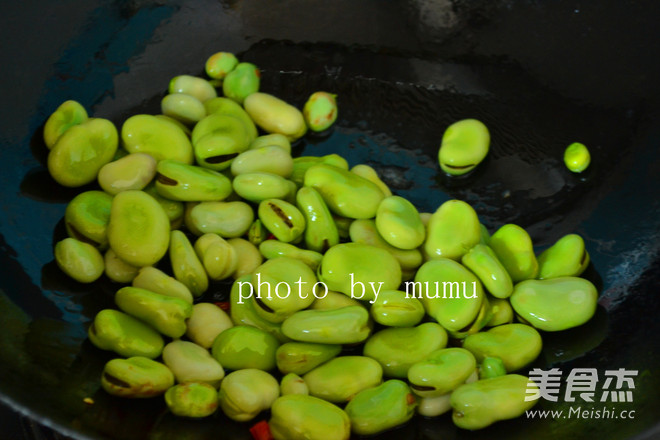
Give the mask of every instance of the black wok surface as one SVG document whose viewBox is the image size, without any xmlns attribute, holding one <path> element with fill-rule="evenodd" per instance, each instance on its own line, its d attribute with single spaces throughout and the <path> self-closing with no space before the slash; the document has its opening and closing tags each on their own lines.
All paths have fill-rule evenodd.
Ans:
<svg viewBox="0 0 660 440">
<path fill-rule="evenodd" d="M 660 296 L 660 117 L 660 35 L 655 20 L 660 14 L 660 3 L 649 1 L 602 1 L 598 5 L 572 1 L 454 0 L 305 2 L 301 0 L 265 1 L 28 1 L 3 4 L 0 24 L 3 102 L 0 108 L 0 208 L 0 401 L 22 415 L 26 433 L 6 429 L 0 437 L 102 439 L 249 439 L 248 424 L 233 423 L 220 414 L 202 421 L 180 420 L 167 413 L 161 398 L 139 401 L 114 399 L 99 389 L 99 374 L 111 356 L 86 342 L 86 326 L 100 309 L 113 306 L 114 285 L 104 278 L 91 285 L 76 284 L 60 272 L 53 261 L 52 246 L 65 235 L 61 221 L 67 201 L 80 191 L 60 187 L 47 175 L 41 129 L 48 115 L 65 99 L 79 100 L 92 114 L 120 124 L 133 113 L 156 113 L 170 78 L 181 73 L 201 74 L 206 57 L 219 50 L 233 51 L 262 69 L 262 89 L 300 106 L 314 90 L 337 92 L 340 109 L 337 127 L 326 137 L 309 137 L 295 147 L 296 154 L 320 155 L 335 152 L 346 156 L 351 165 L 364 162 L 375 167 L 394 192 L 409 199 L 422 211 L 433 212 L 442 201 L 457 197 L 472 204 L 491 232 L 509 221 L 527 228 L 540 251 L 568 232 L 583 235 L 593 263 L 585 274 L 601 292 L 597 315 L 582 328 L 544 335 L 544 350 L 533 366 L 561 368 L 565 375 L 573 368 L 638 370 L 633 402 L 609 404 L 618 410 L 635 410 L 635 419 L 516 419 L 473 433 L 454 428 L 449 417 L 415 420 L 378 438 L 402 439 L 469 438 L 655 438 L 660 432 Z M 449 124 L 466 116 L 481 119 L 492 131 L 491 151 L 485 163 L 469 178 L 448 180 L 439 173 L 437 151 L 442 133 Z M 562 164 L 563 148 L 577 140 L 591 147 L 592 165 L 584 175 L 572 175 Z M 204 299 L 223 299 L 228 286 L 218 283 Z M 536 408 L 558 410 L 575 404 L 542 401 Z M 583 404 L 584 409 L 601 408 L 602 403 Z M 85 405 L 84 397 L 93 397 L 95 404 Z"/>
</svg>

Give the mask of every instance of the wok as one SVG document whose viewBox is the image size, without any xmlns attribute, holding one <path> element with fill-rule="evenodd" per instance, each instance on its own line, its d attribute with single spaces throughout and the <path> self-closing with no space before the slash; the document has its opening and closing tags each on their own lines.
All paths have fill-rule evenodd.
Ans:
<svg viewBox="0 0 660 440">
<path fill-rule="evenodd" d="M 2 18 L 2 85 L 0 171 L 2 190 L 0 232 L 0 397 L 8 428 L 21 419 L 22 431 L 6 428 L 0 437 L 99 439 L 248 439 L 247 425 L 232 422 L 220 415 L 201 421 L 180 420 L 167 413 L 161 399 L 135 401 L 112 398 L 99 389 L 99 373 L 110 356 L 85 341 L 87 324 L 100 309 L 113 306 L 112 296 L 117 287 L 104 279 L 85 287 L 66 278 L 53 263 L 52 247 L 64 234 L 61 221 L 66 203 L 78 192 L 58 186 L 47 174 L 41 128 L 48 115 L 65 99 L 77 99 L 94 115 L 111 119 L 119 126 L 131 113 L 156 113 L 170 78 L 181 73 L 201 74 L 206 57 L 218 50 L 231 51 L 262 68 L 262 89 L 301 106 L 312 91 L 327 90 L 339 94 L 340 116 L 334 131 L 326 137 L 309 137 L 294 147 L 297 154 L 319 155 L 337 151 L 353 163 L 373 165 L 394 191 L 430 213 L 445 200 L 457 197 L 473 205 L 490 232 L 509 221 L 527 228 L 540 251 L 568 232 L 583 235 L 593 262 L 584 276 L 596 283 L 600 293 L 597 316 L 579 329 L 544 335 L 544 350 L 533 366 L 545 369 L 560 368 L 566 376 L 574 368 L 637 370 L 633 402 L 606 404 L 618 410 L 635 410 L 635 419 L 515 419 L 473 433 L 454 428 L 448 416 L 432 419 L 416 418 L 404 426 L 375 438 L 455 439 L 500 438 L 656 438 L 660 433 L 660 296 L 660 185 L 660 59 L 659 2 L 646 1 L 436 0 L 329 2 L 238 0 L 215 1 L 107 0 L 28 1 L 4 3 Z M 436 156 L 441 134 L 450 123 L 465 117 L 481 118 L 492 131 L 492 149 L 485 163 L 469 178 L 448 180 L 440 174 Z M 561 163 L 563 148 L 576 140 L 590 146 L 593 163 L 584 175 L 572 175 Z M 540 401 L 540 409 L 595 408 L 598 404 Z M 223 298 L 227 285 L 215 285 L 205 300 Z"/>
</svg>

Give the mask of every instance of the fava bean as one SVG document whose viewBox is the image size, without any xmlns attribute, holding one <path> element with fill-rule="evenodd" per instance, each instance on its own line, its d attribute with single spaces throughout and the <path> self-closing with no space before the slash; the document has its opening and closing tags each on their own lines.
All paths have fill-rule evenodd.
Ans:
<svg viewBox="0 0 660 440">
<path fill-rule="evenodd" d="M 228 374 L 222 382 L 218 393 L 220 405 L 224 413 L 230 418 L 237 421 L 242 422 L 250 420 L 257 416 L 260 412 L 269 409 L 275 400 L 279 397 L 280 389 L 277 380 L 267 373 L 257 369 L 247 368 Z"/>
<path fill-rule="evenodd" d="M 200 101 L 204 102 L 217 96 L 216 90 L 209 82 L 202 78 L 196 77 L 189 75 L 180 75 L 171 79 L 168 90 L 170 94 L 180 93 L 181 94 L 186 94 L 194 97 Z"/>
<path fill-rule="evenodd" d="M 110 394 L 117 396 L 135 398 L 147 398 L 164 394 L 168 389 L 174 385 L 174 378 L 172 373 L 165 365 L 145 357 L 136 356 L 126 359 L 114 359 L 110 361 L 105 365 L 101 379 L 101 384 L 104 390 Z"/>
<path fill-rule="evenodd" d="M 100 118 L 92 118 L 71 127 L 62 134 L 49 152 L 47 162 L 48 171 L 55 181 L 64 186 L 71 187 L 78 187 L 92 182 L 96 179 L 100 169 L 112 160 L 118 147 L 118 135 L 114 124 L 108 120 Z"/>
<path fill-rule="evenodd" d="M 132 116 L 123 123 L 121 131 L 121 138 L 125 149 L 130 153 L 147 153 L 158 161 L 168 159 L 187 164 L 193 164 L 193 149 L 186 133 L 174 123 L 151 115 L 142 114 Z"/>
<path fill-rule="evenodd" d="M 206 110 L 203 103 L 195 97 L 184 93 L 173 93 L 165 96 L 161 102 L 161 112 L 166 115 L 178 120 L 185 124 L 191 125 L 196 123 L 206 116 Z"/>
<path fill-rule="evenodd" d="M 140 190 L 147 186 L 156 175 L 156 160 L 150 155 L 143 153 L 134 153 L 112 162 L 109 162 L 100 169 L 98 175 L 98 182 L 102 189 L 108 193 L 114 195 L 120 192 L 128 190 Z"/>
<path fill-rule="evenodd" d="M 589 255 L 585 248 L 584 240 L 578 234 L 568 234 L 557 241 L 554 245 L 542 252 L 538 258 L 539 271 L 538 276 L 539 279 L 547 279 L 568 276 L 577 276 L 581 275 L 588 265 L 590 260 Z"/>
<path fill-rule="evenodd" d="M 286 136 L 289 141 L 294 141 L 303 136 L 307 132 L 307 127 L 302 113 L 295 107 L 289 104 L 281 99 L 266 93 L 254 92 L 245 98 L 244 107 L 246 111 L 255 123 L 265 131 L 269 133 L 277 133 Z"/>
<path fill-rule="evenodd" d="M 443 136 L 438 158 L 442 170 L 451 175 L 463 175 L 473 170 L 479 163 L 483 161 L 489 151 L 490 137 L 487 127 L 481 122 L 475 119 L 466 119 L 454 123 L 447 128 Z"/>
<path fill-rule="evenodd" d="M 79 194 L 71 200 L 67 206 L 65 213 L 64 219 L 67 231 L 70 237 L 93 245 L 98 248 L 103 248 L 107 246 L 107 229 L 109 221 L 113 197 L 102 191 L 86 191 Z"/>
<path fill-rule="evenodd" d="M 165 401 L 170 411 L 175 415 L 180 417 L 199 418 L 210 416 L 217 410 L 218 404 L 218 394 L 215 388 L 205 383 L 182 383 L 169 388 L 165 394 Z"/>
<path fill-rule="evenodd" d="M 563 277 L 546 280 L 528 280 L 517 284 L 510 299 L 511 305 L 517 314 L 536 328 L 546 331 L 561 331 L 584 324 L 594 315 L 597 306 L 598 294 L 594 285 L 586 279 L 574 277 Z"/>
<path fill-rule="evenodd" d="M 88 120 L 88 115 L 84 107 L 76 101 L 71 100 L 67 100 L 60 105 L 49 117 L 44 125 L 43 136 L 44 141 L 48 149 L 52 149 L 58 140 L 69 128 L 82 123 Z"/>
<path fill-rule="evenodd" d="M 164 335 L 174 338 L 180 338 L 186 332 L 186 319 L 189 318 L 192 312 L 192 305 L 182 299 L 166 296 L 143 289 L 134 287 L 123 287 L 116 292 L 115 297 L 115 302 L 120 309 L 126 313 L 150 325 Z"/>
<path fill-rule="evenodd" d="M 303 395 L 309 395 L 309 390 L 304 380 L 299 376 L 293 373 L 289 373 L 282 378 L 280 385 L 281 395 L 288 395 L 292 394 Z"/>
<path fill-rule="evenodd" d="M 141 288 L 164 295 L 181 299 L 191 304 L 193 303 L 193 297 L 189 289 L 182 283 L 158 269 L 150 266 L 140 268 L 137 275 L 132 281 L 133 287 Z"/>
<path fill-rule="evenodd" d="M 296 312 L 282 323 L 282 333 L 295 341 L 331 344 L 349 344 L 362 342 L 367 339 L 371 331 L 371 326 L 369 320 L 369 313 L 363 306 L 349 306 L 336 309 L 313 309 Z"/>
<path fill-rule="evenodd" d="M 446 331 L 439 324 L 428 322 L 415 327 L 391 328 L 381 330 L 368 339 L 364 346 L 364 355 L 374 359 L 382 366 L 385 375 L 397 378 L 406 378 L 409 370 L 412 365 L 426 358 L 430 353 L 445 347 L 448 339 Z"/>
<path fill-rule="evenodd" d="M 229 72 L 225 77 L 222 85 L 224 95 L 240 104 L 244 104 L 246 98 L 258 92 L 260 85 L 260 78 L 261 74 L 259 70 L 254 64 L 243 62 L 237 64 L 234 69 Z"/>
<path fill-rule="evenodd" d="M 336 99 L 336 95 L 326 92 L 319 91 L 312 94 L 305 103 L 303 110 L 303 115 L 306 123 L 310 130 L 317 132 L 321 132 L 328 129 L 336 120 L 338 113 Z"/>
<path fill-rule="evenodd" d="M 379 385 L 382 380 L 383 371 L 379 363 L 369 357 L 357 356 L 340 356 L 332 359 L 305 374 L 303 378 L 308 387 L 310 395 L 335 403 L 343 403 L 349 401 L 361 391 Z"/>
<path fill-rule="evenodd" d="M 276 367 L 275 354 L 279 344 L 275 337 L 268 333 L 255 327 L 238 325 L 225 330 L 218 335 L 214 341 L 212 347 L 212 355 L 223 367 L 231 370 L 250 369 L 257 369 L 266 371 L 271 370 Z"/>
<path fill-rule="evenodd" d="M 238 65 L 238 59 L 234 54 L 229 52 L 217 52 L 210 56 L 205 63 L 205 71 L 210 78 L 215 79 L 222 79 Z"/>
<path fill-rule="evenodd" d="M 321 399 L 312 396 L 302 395 L 287 395 L 279 398 L 273 402 L 271 410 L 271 417 L 269 421 L 270 430 L 275 440 L 348 440 L 350 436 L 350 420 L 346 413 L 338 407 Z"/>
<path fill-rule="evenodd" d="M 590 164 L 591 159 L 590 154 L 586 146 L 580 143 L 571 143 L 566 149 L 564 153 L 564 163 L 569 170 L 575 173 L 582 173 Z"/>
<path fill-rule="evenodd" d="M 534 382 L 521 375 L 511 374 L 487 379 L 464 385 L 455 390 L 451 396 L 451 405 L 453 409 L 452 420 L 458 427 L 471 430 L 482 429 L 498 421 L 518 417 L 535 405 L 536 400 L 525 401 L 526 393 L 537 388 Z"/>
<path fill-rule="evenodd" d="M 291 374 L 302 375 L 312 370 L 318 366 L 335 357 L 341 352 L 341 346 L 336 344 L 328 344 L 297 342 L 288 342 L 283 344 L 277 349 L 276 356 L 276 361 L 278 369 L 284 374 Z"/>
<path fill-rule="evenodd" d="M 57 243 L 54 250 L 55 260 L 59 268 L 70 277 L 79 282 L 84 283 L 90 283 L 96 281 L 104 273 L 104 258 L 95 247 L 87 243 L 79 241 L 73 238 L 67 238 Z"/>
<path fill-rule="evenodd" d="M 225 374 L 224 370 L 215 358 L 212 357 L 208 350 L 192 342 L 177 340 L 168 344 L 164 347 L 162 355 L 163 361 L 167 365 L 174 375 L 177 383 L 205 383 L 217 388 Z"/>
<path fill-rule="evenodd" d="M 413 417 L 417 403 L 408 386 L 405 382 L 398 380 L 389 380 L 373 388 L 363 390 L 358 393 L 350 400 L 345 409 L 351 422 L 351 430 L 358 435 L 369 435 L 378 433 L 406 423 Z"/>
<path fill-rule="evenodd" d="M 234 326 L 233 322 L 227 313 L 214 304 L 208 303 L 198 303 L 193 306 L 191 315 L 187 322 L 186 336 L 198 345 L 207 349 L 211 348 L 216 337 L 224 331 Z"/>
<path fill-rule="evenodd" d="M 135 318 L 120 311 L 109 309 L 104 309 L 98 313 L 88 331 L 89 340 L 97 347 L 103 350 L 111 350 L 123 357 L 141 356 L 153 359 L 161 355 L 164 344 L 162 336 L 150 326 Z"/>
</svg>

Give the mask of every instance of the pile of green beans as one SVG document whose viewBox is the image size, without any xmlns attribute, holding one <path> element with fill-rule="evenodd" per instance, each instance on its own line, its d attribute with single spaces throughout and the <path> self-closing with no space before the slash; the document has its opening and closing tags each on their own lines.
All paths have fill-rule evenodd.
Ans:
<svg viewBox="0 0 660 440">
<path fill-rule="evenodd" d="M 120 285 L 115 296 L 116 308 L 99 311 L 88 330 L 93 345 L 121 356 L 105 364 L 100 385 L 111 395 L 138 398 L 162 396 L 173 415 L 195 418 L 212 415 L 219 407 L 230 419 L 245 422 L 270 409 L 270 429 L 275 439 L 347 439 L 351 432 L 366 436 L 404 424 L 417 413 L 433 418 L 451 410 L 456 426 L 472 430 L 521 415 L 536 402 L 523 400 L 527 389 L 536 385 L 519 373 L 541 354 L 543 332 L 560 331 L 582 325 L 595 314 L 597 289 L 581 275 L 590 261 L 581 236 L 567 235 L 537 256 L 528 232 L 516 225 L 507 223 L 490 235 L 470 205 L 457 199 L 445 202 L 433 213 L 420 213 L 408 200 L 393 194 L 372 167 L 359 163 L 352 167 L 340 155 L 291 157 L 291 143 L 311 131 L 326 131 L 338 117 L 335 95 L 318 91 L 306 102 L 303 112 L 279 98 L 259 91 L 259 69 L 223 51 L 210 57 L 205 67 L 210 80 L 188 75 L 172 78 L 159 115 L 133 115 L 117 130 L 111 121 L 90 117 L 78 102 L 66 101 L 47 120 L 44 131 L 50 174 L 61 185 L 76 187 L 98 180 L 99 189 L 82 192 L 66 206 L 65 223 L 69 237 L 55 244 L 55 259 L 61 270 L 80 283 L 92 283 L 104 274 Z M 439 157 L 441 169 L 456 176 L 470 171 L 487 155 L 490 136 L 484 123 L 466 119 L 450 126 L 443 137 Z M 215 304 L 198 301 L 213 282 L 234 278 L 228 314 Z M 362 356 L 343 354 L 343 347 L 362 343 Z M 169 260 L 172 274 L 162 271 L 161 260 Z"/>
</svg>

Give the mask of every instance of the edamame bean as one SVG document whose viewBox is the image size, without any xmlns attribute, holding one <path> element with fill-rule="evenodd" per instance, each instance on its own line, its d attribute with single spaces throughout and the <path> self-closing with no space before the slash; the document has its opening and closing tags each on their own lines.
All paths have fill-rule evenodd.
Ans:
<svg viewBox="0 0 660 440">
<path fill-rule="evenodd" d="M 88 120 L 88 115 L 84 107 L 76 101 L 72 100 L 67 100 L 60 105 L 49 117 L 44 125 L 43 136 L 44 141 L 48 149 L 52 149 L 56 142 L 69 128 L 82 123 Z"/>
<path fill-rule="evenodd" d="M 193 149 L 186 133 L 174 123 L 151 115 L 142 114 L 132 116 L 123 123 L 121 131 L 121 138 L 125 149 L 130 153 L 147 153 L 158 161 L 168 159 L 187 164 L 193 164 Z"/>
<path fill-rule="evenodd" d="M 215 358 L 212 357 L 208 350 L 192 342 L 177 340 L 171 342 L 164 347 L 162 355 L 163 361 L 173 373 L 178 383 L 205 383 L 217 388 L 225 374 L 224 370 Z"/>
<path fill-rule="evenodd" d="M 269 409 L 275 400 L 279 397 L 280 391 L 278 381 L 267 373 L 258 369 L 249 368 L 229 373 L 222 382 L 218 393 L 220 405 L 224 413 L 230 418 L 237 421 L 242 422 L 250 420 L 257 416 L 260 412 Z"/>
<path fill-rule="evenodd" d="M 445 347 L 448 339 L 446 331 L 437 323 L 428 322 L 415 327 L 393 328 L 387 328 L 376 333 L 368 339 L 364 346 L 364 355 L 374 359 L 381 365 L 385 374 L 390 377 L 405 379 L 411 366 L 424 359 L 432 352 Z"/>
<path fill-rule="evenodd" d="M 238 325 L 225 330 L 218 335 L 214 341 L 212 347 L 212 355 L 223 367 L 231 370 L 250 369 L 258 369 L 266 371 L 271 370 L 276 367 L 275 354 L 279 344 L 275 337 L 268 333 L 258 328 L 249 326 Z"/>
<path fill-rule="evenodd" d="M 215 388 L 205 383 L 182 383 L 169 388 L 165 394 L 165 400 L 169 410 L 175 415 L 180 417 L 199 418 L 210 416 L 217 410 L 218 404 L 218 394 Z"/>
<path fill-rule="evenodd" d="M 335 403 L 343 403 L 349 401 L 358 393 L 363 390 L 374 387 L 380 384 L 382 380 L 383 371 L 379 363 L 369 357 L 359 356 L 340 356 L 332 359 L 305 374 L 303 378 L 308 387 L 311 396 L 317 397 Z"/>
<path fill-rule="evenodd" d="M 345 409 L 351 422 L 351 430 L 358 435 L 372 435 L 395 427 L 405 423 L 413 417 L 417 403 L 408 386 L 405 382 L 398 380 L 389 380 L 378 386 L 361 391 L 350 400 Z"/>
<path fill-rule="evenodd" d="M 306 102 L 303 108 L 303 115 L 306 123 L 310 130 L 317 132 L 321 132 L 328 129 L 337 119 L 338 113 L 336 99 L 337 95 L 321 91 L 313 93 Z"/>
<path fill-rule="evenodd" d="M 108 120 L 100 118 L 92 118 L 71 127 L 62 134 L 49 152 L 47 163 L 48 171 L 55 181 L 64 186 L 71 187 L 78 187 L 93 182 L 97 177 L 99 171 L 102 167 L 113 159 L 118 146 L 118 135 L 114 124 Z"/>
<path fill-rule="evenodd" d="M 121 397 L 140 398 L 147 398 L 161 395 L 174 384 L 174 378 L 172 372 L 164 365 L 145 357 L 136 356 L 126 359 L 115 359 L 111 360 L 105 365 L 101 379 L 101 384 L 104 390 L 110 394 Z"/>
<path fill-rule="evenodd" d="M 286 395 L 279 398 L 273 402 L 271 410 L 271 417 L 269 421 L 270 430 L 275 440 L 348 440 L 350 436 L 350 420 L 346 413 L 338 407 L 321 399 L 312 396 L 300 395 Z"/>
<path fill-rule="evenodd" d="M 278 133 L 287 137 L 289 141 L 295 141 L 304 135 L 307 131 L 307 127 L 302 113 L 295 107 L 281 99 L 266 93 L 255 92 L 245 98 L 244 107 L 246 111 L 258 127 L 269 133 Z"/>
<path fill-rule="evenodd" d="M 537 400 L 525 401 L 527 390 L 539 389 L 535 383 L 524 376 L 510 374 L 503 376 L 487 379 L 464 385 L 455 390 L 451 396 L 451 405 L 453 409 L 452 420 L 459 428 L 474 430 L 484 428 L 498 421 L 515 418 L 521 415 L 527 410 L 533 407 Z"/>
<path fill-rule="evenodd" d="M 246 98 L 258 92 L 260 85 L 260 78 L 261 74 L 258 68 L 252 63 L 243 62 L 237 64 L 235 68 L 226 75 L 223 82 L 223 91 L 224 95 L 240 104 L 244 104 Z"/>
<path fill-rule="evenodd" d="M 109 309 L 104 309 L 98 313 L 88 331 L 88 336 L 93 345 L 103 350 L 113 351 L 123 357 L 142 356 L 152 359 L 157 358 L 161 354 L 164 344 L 162 336 L 150 326 L 135 318 L 120 311 Z"/>
<path fill-rule="evenodd" d="M 205 64 L 205 71 L 210 78 L 215 79 L 222 79 L 238 65 L 238 58 L 232 53 L 223 51 L 212 54 L 207 60 Z"/>
<path fill-rule="evenodd" d="M 115 302 L 120 310 L 150 325 L 164 335 L 174 338 L 180 338 L 186 332 L 186 319 L 189 318 L 192 312 L 192 305 L 181 299 L 167 296 L 152 292 L 144 289 L 133 287 L 123 287 L 116 292 L 115 297 Z"/>
<path fill-rule="evenodd" d="M 536 328 L 545 331 L 559 331 L 578 326 L 587 322 L 594 314 L 597 306 L 598 294 L 594 285 L 586 279 L 574 277 L 562 277 L 545 280 L 528 280 L 517 284 L 510 299 L 511 305 L 517 314 Z"/>
<path fill-rule="evenodd" d="M 210 349 L 216 337 L 225 330 L 235 326 L 227 313 L 214 304 L 208 303 L 198 303 L 193 306 L 191 315 L 187 322 L 186 336 L 199 346 Z"/>
<path fill-rule="evenodd" d="M 488 129 L 483 123 L 475 119 L 466 119 L 454 123 L 448 127 L 443 135 L 438 157 L 441 169 L 451 175 L 463 175 L 473 170 L 486 156 L 489 150 L 490 136 Z"/>
<path fill-rule="evenodd" d="M 55 260 L 58 266 L 63 272 L 76 281 L 83 283 L 90 283 L 95 281 L 104 273 L 104 261 L 103 257 L 97 249 L 88 243 L 82 242 L 72 238 L 66 238 L 56 244 L 54 250 Z"/>
<path fill-rule="evenodd" d="M 109 162 L 100 169 L 98 175 L 98 182 L 102 189 L 108 193 L 114 195 L 120 192 L 128 190 L 140 190 L 146 187 L 156 175 L 156 169 L 157 161 L 151 156 L 144 153 L 134 153 L 126 156 L 113 162 Z"/>
<path fill-rule="evenodd" d="M 569 145 L 564 152 L 564 163 L 569 170 L 575 173 L 580 173 L 587 169 L 590 164 L 591 159 L 590 154 L 587 148 L 584 144 L 575 142 Z"/>
</svg>

